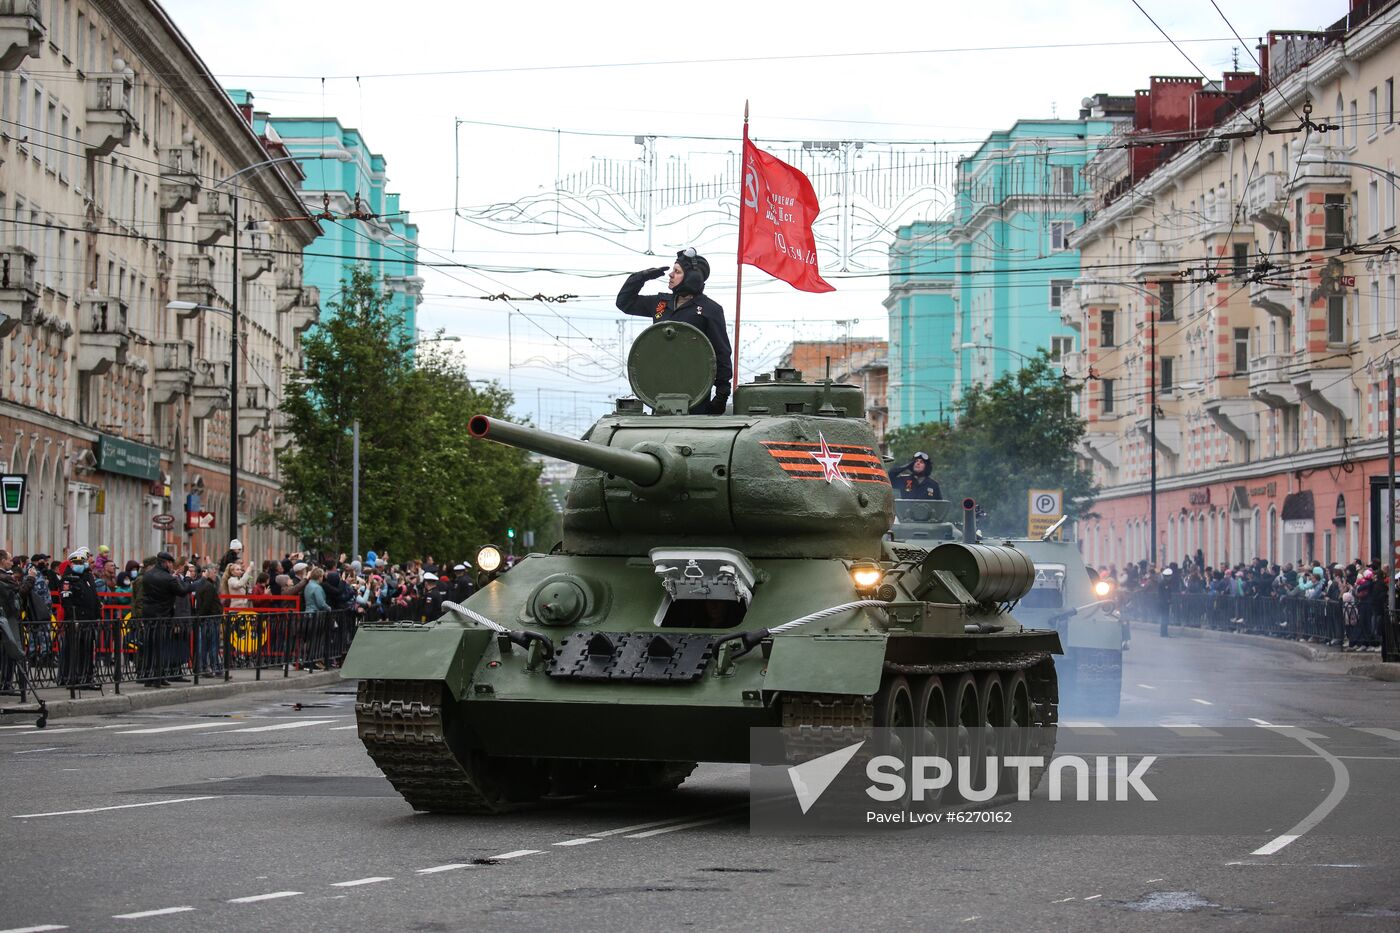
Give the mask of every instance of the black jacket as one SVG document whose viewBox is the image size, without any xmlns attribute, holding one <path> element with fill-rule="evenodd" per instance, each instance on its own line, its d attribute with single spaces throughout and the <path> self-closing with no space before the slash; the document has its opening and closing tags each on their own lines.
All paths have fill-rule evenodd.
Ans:
<svg viewBox="0 0 1400 933">
<path fill-rule="evenodd" d="M 940 500 L 943 498 L 940 485 L 927 472 L 922 476 L 918 476 L 912 472 L 912 464 L 892 469 L 889 474 L 891 484 L 898 499 Z"/>
<path fill-rule="evenodd" d="M 203 576 L 194 586 L 194 603 L 193 614 L 198 617 L 220 616 L 224 613 L 222 603 L 219 597 L 219 589 L 218 584 Z"/>
<path fill-rule="evenodd" d="M 443 603 L 448 600 L 448 591 L 439 584 L 426 591 L 423 598 L 423 615 L 424 621 L 431 622 L 438 620 L 443 614 Z"/>
<path fill-rule="evenodd" d="M 89 572 L 77 573 L 69 569 L 60 579 L 60 592 L 65 621 L 89 621 L 101 619 L 101 603 L 94 578 Z"/>
<path fill-rule="evenodd" d="M 616 306 L 626 314 L 650 318 L 655 323 L 673 320 L 689 324 L 701 330 L 710 341 L 716 356 L 715 397 L 727 399 L 730 394 L 733 352 L 727 332 L 723 308 L 716 302 L 702 294 L 690 298 L 683 303 L 677 304 L 682 295 L 673 293 L 640 296 L 641 287 L 651 278 L 649 269 L 629 276 L 618 295 Z"/>
<path fill-rule="evenodd" d="M 18 633 L 22 615 L 22 611 L 19 586 L 8 572 L 0 572 L 0 611 L 13 626 L 13 631 Z"/>
<path fill-rule="evenodd" d="M 142 618 L 168 618 L 186 615 L 189 611 L 187 602 L 181 604 L 181 600 L 191 592 L 191 587 L 183 578 L 177 577 L 157 564 L 142 574 L 144 580 L 140 610 Z"/>
</svg>

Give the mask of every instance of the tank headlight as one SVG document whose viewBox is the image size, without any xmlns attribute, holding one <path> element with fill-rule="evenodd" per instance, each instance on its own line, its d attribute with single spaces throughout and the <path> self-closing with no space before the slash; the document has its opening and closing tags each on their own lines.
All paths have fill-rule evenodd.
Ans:
<svg viewBox="0 0 1400 933">
<path fill-rule="evenodd" d="M 1111 594 L 1113 588 L 1110 582 L 1104 580 L 1100 580 L 1094 583 L 1093 588 L 1096 596 L 1100 598 L 1106 598 Z"/>
<path fill-rule="evenodd" d="M 883 571 L 875 562 L 864 561 L 851 564 L 851 575 L 857 592 L 866 595 L 873 593 L 878 587 L 883 577 Z"/>
<path fill-rule="evenodd" d="M 500 569 L 503 563 L 503 557 L 499 548 L 493 545 L 485 545 L 478 550 L 476 557 L 476 565 L 482 572 L 492 573 Z"/>
</svg>

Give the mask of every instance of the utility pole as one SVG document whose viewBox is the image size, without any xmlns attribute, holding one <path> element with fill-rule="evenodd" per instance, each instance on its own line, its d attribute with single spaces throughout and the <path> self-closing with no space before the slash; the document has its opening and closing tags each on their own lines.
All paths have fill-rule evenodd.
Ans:
<svg viewBox="0 0 1400 933">
<path fill-rule="evenodd" d="M 360 469 L 360 422 L 357 418 L 353 423 L 352 458 L 353 463 L 352 486 L 352 527 L 351 560 L 358 559 L 359 555 Z"/>
<path fill-rule="evenodd" d="M 233 226 L 232 263 L 231 333 L 229 465 L 229 535 L 230 539 L 239 537 L 238 509 L 239 487 L 238 482 L 239 464 L 238 381 L 240 306 L 241 282 L 239 268 L 239 231 L 238 197 L 230 190 Z"/>
<path fill-rule="evenodd" d="M 1395 627 L 1396 599 L 1396 570 L 1397 556 L 1395 552 L 1396 530 L 1395 524 L 1396 468 L 1395 438 L 1396 434 L 1396 394 L 1395 363 L 1393 358 L 1389 361 L 1387 384 L 1388 418 L 1388 513 L 1386 518 L 1387 532 L 1385 548 L 1389 553 L 1386 561 L 1392 569 L 1388 577 L 1388 590 L 1387 611 L 1382 630 L 1382 660 L 1388 662 L 1400 662 L 1400 645 L 1396 644 Z"/>
</svg>

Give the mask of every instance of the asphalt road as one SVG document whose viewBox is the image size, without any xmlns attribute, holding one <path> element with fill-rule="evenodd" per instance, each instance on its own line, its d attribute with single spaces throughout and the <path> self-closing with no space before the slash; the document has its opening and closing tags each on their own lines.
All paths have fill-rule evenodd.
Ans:
<svg viewBox="0 0 1400 933">
<path fill-rule="evenodd" d="M 744 766 L 703 765 L 678 793 L 665 799 L 590 802 L 489 819 L 415 815 L 379 775 L 355 738 L 351 686 L 238 697 L 111 717 L 54 720 L 49 729 L 0 728 L 0 905 L 0 930 L 413 930 L 904 929 L 1085 930 L 1234 928 L 1394 930 L 1400 920 L 1400 805 L 1400 685 L 1347 676 L 1343 665 L 1313 663 L 1281 651 L 1201 639 L 1166 640 L 1139 628 L 1127 658 L 1122 715 L 1065 729 L 1063 742 L 1141 737 L 1134 725 L 1259 738 L 1250 755 L 1223 763 L 1208 750 L 1164 769 L 1166 791 L 1216 802 L 1232 798 L 1229 821 L 1139 832 L 1131 824 L 1079 833 L 1063 819 L 962 830 L 888 832 L 874 836 L 778 837 L 749 834 L 748 775 Z M 1035 802 L 1009 805 L 1013 815 L 1035 816 Z M 1297 825 L 1322 808 L 1322 819 L 1300 833 Z"/>
</svg>

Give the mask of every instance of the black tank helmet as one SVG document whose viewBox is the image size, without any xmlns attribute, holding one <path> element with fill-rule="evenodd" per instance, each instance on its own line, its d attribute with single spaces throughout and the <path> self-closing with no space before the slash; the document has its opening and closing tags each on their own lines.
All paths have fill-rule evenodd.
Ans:
<svg viewBox="0 0 1400 933">
<path fill-rule="evenodd" d="M 686 273 L 676 291 L 697 296 L 703 294 L 706 281 L 710 273 L 710 265 L 704 257 L 699 255 L 695 248 L 691 247 L 677 252 L 676 264 Z"/>
</svg>

